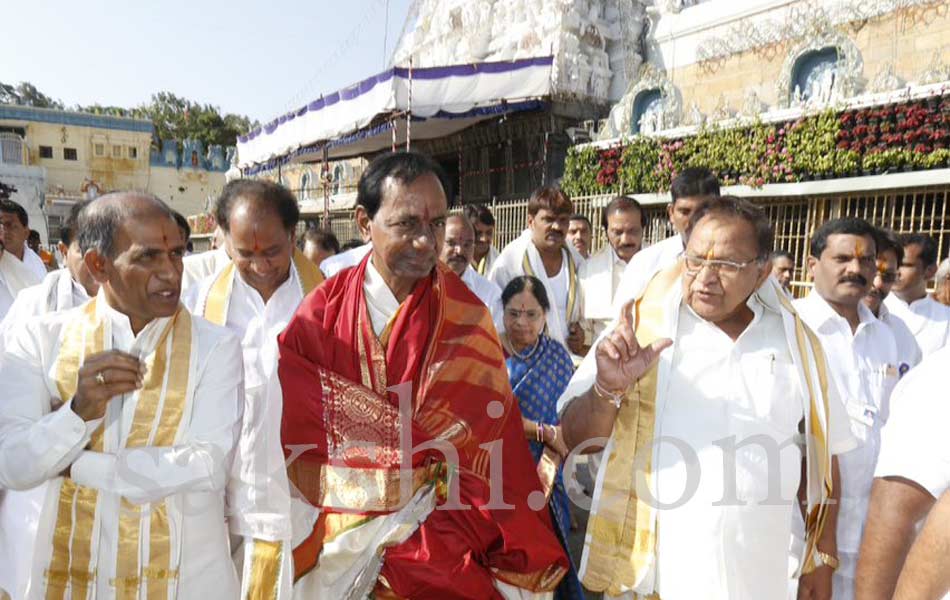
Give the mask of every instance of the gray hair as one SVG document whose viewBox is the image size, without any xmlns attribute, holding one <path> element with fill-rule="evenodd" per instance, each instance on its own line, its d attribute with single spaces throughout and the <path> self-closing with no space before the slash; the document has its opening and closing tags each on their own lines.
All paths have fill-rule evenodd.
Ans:
<svg viewBox="0 0 950 600">
<path fill-rule="evenodd" d="M 940 264 L 936 272 L 935 277 L 935 283 L 938 287 L 944 284 L 950 277 L 950 258 L 945 258 Z"/>
<path fill-rule="evenodd" d="M 140 192 L 115 192 L 100 197 L 92 201 L 80 212 L 76 222 L 77 236 L 80 250 L 83 254 L 94 249 L 98 254 L 111 258 L 115 258 L 115 241 L 116 235 L 123 221 L 156 215 L 165 216 L 174 221 L 174 213 L 161 199 L 151 194 Z"/>
</svg>

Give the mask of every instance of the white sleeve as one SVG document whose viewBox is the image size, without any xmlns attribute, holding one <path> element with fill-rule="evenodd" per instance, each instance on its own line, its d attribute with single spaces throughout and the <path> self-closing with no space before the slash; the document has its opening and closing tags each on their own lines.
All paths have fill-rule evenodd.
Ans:
<svg viewBox="0 0 950 600">
<path fill-rule="evenodd" d="M 562 415 L 572 400 L 588 391 L 594 384 L 597 373 L 595 350 L 601 340 L 616 327 L 617 320 L 610 322 L 603 332 L 593 343 L 590 349 L 573 375 L 567 387 L 560 397 L 557 402 L 557 413 Z"/>
<path fill-rule="evenodd" d="M 171 495 L 184 492 L 206 492 L 224 490 L 228 478 L 234 446 L 240 429 L 243 406 L 243 362 L 239 341 L 232 335 L 228 335 L 212 348 L 207 357 L 203 357 L 207 362 L 194 391 L 194 407 L 187 435 L 180 445 L 165 447 L 147 447 L 123 449 L 114 454 L 84 451 L 72 465 L 71 477 L 77 484 L 117 494 L 137 504 L 154 502 Z"/>
<path fill-rule="evenodd" d="M 0 488 L 20 490 L 28 489 L 59 476 L 79 455 L 102 420 L 84 422 L 72 409 L 70 400 L 55 410 L 50 410 L 53 399 L 46 385 L 44 370 L 36 336 L 40 333 L 34 328 L 19 323 L 8 335 L 9 344 L 0 355 L 0 379 L 3 383 L 3 391 L 0 395 Z"/>
<path fill-rule="evenodd" d="M 494 324 L 499 335 L 504 332 L 504 311 L 502 301 L 502 296 L 501 291 L 496 284 L 492 283 L 492 288 L 491 301 L 489 309 Z"/>
<path fill-rule="evenodd" d="M 14 300 L 6 314 L 0 321 L 0 349 L 4 348 L 3 337 L 12 332 L 17 324 L 25 323 L 32 318 L 38 315 L 38 308 L 45 305 L 41 296 L 44 286 L 40 285 L 27 288 L 21 291 Z"/>
<path fill-rule="evenodd" d="M 227 488 L 229 526 L 233 534 L 269 541 L 290 540 L 292 533 L 290 511 L 290 493 L 280 435 L 282 411 L 282 394 L 276 367 L 268 383 L 246 394 L 245 412 L 240 437 Z"/>
<path fill-rule="evenodd" d="M 875 477 L 897 476 L 912 480 L 926 489 L 937 499 L 950 485 L 950 439 L 947 435 L 947 424 L 950 420 L 950 411 L 943 388 L 933 385 L 941 379 L 943 365 L 926 362 L 912 371 L 897 386 L 892 395 L 892 410 L 890 418 L 882 430 L 881 447 L 875 471 Z"/>
</svg>

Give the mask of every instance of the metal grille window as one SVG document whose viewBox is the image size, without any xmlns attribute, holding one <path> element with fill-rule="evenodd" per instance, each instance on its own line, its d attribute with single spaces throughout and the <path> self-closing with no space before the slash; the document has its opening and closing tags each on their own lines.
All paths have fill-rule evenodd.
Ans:
<svg viewBox="0 0 950 600">
<path fill-rule="evenodd" d="M 830 219 L 846 216 L 864 218 L 876 226 L 890 228 L 897 233 L 923 233 L 933 236 L 938 245 L 938 256 L 942 258 L 950 254 L 950 185 L 831 194 L 819 196 L 794 196 L 758 197 L 751 200 L 766 211 L 775 230 L 775 249 L 788 251 L 794 257 L 795 271 L 792 285 L 798 296 L 808 290 L 807 261 L 811 236 L 819 226 Z M 500 249 L 520 235 L 527 223 L 527 199 L 489 205 L 496 220 L 495 246 Z M 572 198 L 575 212 L 587 215 L 595 227 L 591 252 L 598 252 L 607 241 L 600 223 L 602 212 L 613 196 L 608 194 Z M 672 235 L 665 204 L 644 205 L 647 222 L 644 238 L 644 246 L 656 243 Z M 351 212 L 332 215 L 331 226 L 341 241 L 358 237 Z M 461 208 L 457 207 L 451 212 L 458 212 Z"/>
</svg>

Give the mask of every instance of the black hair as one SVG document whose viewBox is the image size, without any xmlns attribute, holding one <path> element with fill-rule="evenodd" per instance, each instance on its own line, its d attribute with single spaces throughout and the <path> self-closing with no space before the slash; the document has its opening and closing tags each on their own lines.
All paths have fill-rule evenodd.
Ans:
<svg viewBox="0 0 950 600">
<path fill-rule="evenodd" d="M 320 229 L 315 227 L 311 227 L 306 230 L 303 237 L 304 244 L 311 242 L 315 244 L 324 251 L 331 251 L 335 254 L 340 253 L 340 245 L 338 239 L 332 231 L 324 229 Z"/>
<path fill-rule="evenodd" d="M 573 221 L 578 220 L 583 221 L 587 223 L 589 229 L 593 230 L 592 224 L 590 220 L 586 215 L 579 213 L 575 213 L 569 216 L 569 221 Z"/>
<path fill-rule="evenodd" d="M 28 227 L 28 216 L 26 211 L 23 206 L 13 200 L 5 199 L 0 199 L 0 212 L 14 213 L 23 227 Z"/>
<path fill-rule="evenodd" d="M 495 219 L 491 211 L 487 206 L 480 204 L 468 204 L 464 206 L 463 211 L 465 215 L 473 224 L 478 222 L 484 225 L 491 226 L 495 226 Z"/>
<path fill-rule="evenodd" d="M 903 262 L 904 254 L 904 249 L 897 234 L 892 229 L 878 229 L 877 252 L 879 254 L 888 250 L 891 250 L 895 252 L 898 266 Z"/>
<path fill-rule="evenodd" d="M 640 216 L 641 226 L 646 229 L 647 223 L 647 218 L 642 206 L 637 200 L 626 196 L 615 196 L 603 210 L 601 216 L 601 223 L 604 230 L 608 230 L 608 217 L 615 212 L 633 210 L 637 210 Z"/>
<path fill-rule="evenodd" d="M 545 312 L 550 311 L 550 305 L 544 285 L 540 280 L 533 276 L 518 276 L 511 280 L 505 287 L 502 293 L 502 303 L 505 308 L 513 297 L 526 290 L 530 291 Z"/>
<path fill-rule="evenodd" d="M 34 240 L 38 243 L 40 242 L 41 238 L 40 234 L 37 230 L 31 229 L 28 234 L 28 236 L 27 240 L 30 241 L 34 241 Z"/>
<path fill-rule="evenodd" d="M 294 231 L 300 218 L 300 211 L 295 197 L 287 188 L 279 184 L 265 180 L 237 179 L 226 184 L 217 201 L 215 211 L 216 223 L 228 234 L 230 230 L 229 218 L 238 198 L 244 198 L 253 202 L 258 207 L 264 206 L 274 211 L 280 218 L 284 228 L 289 232 Z"/>
<path fill-rule="evenodd" d="M 791 260 L 794 264 L 794 258 L 791 253 L 784 250 L 777 250 L 772 253 L 770 258 L 773 260 L 781 258 L 785 258 Z"/>
<path fill-rule="evenodd" d="M 573 205 L 567 193 L 557 187 L 549 186 L 544 186 L 535 190 L 530 197 L 527 206 L 527 214 L 533 217 L 541 210 L 545 209 L 552 212 L 556 215 L 569 214 L 573 213 Z"/>
<path fill-rule="evenodd" d="M 191 236 L 191 228 L 186 217 L 177 211 L 172 210 L 173 215 L 177 225 L 181 231 L 183 236 L 183 240 L 187 242 Z"/>
<path fill-rule="evenodd" d="M 82 200 L 74 203 L 60 230 L 60 240 L 67 248 L 71 245 L 75 238 L 77 221 L 79 215 L 83 208 L 89 204 L 90 200 Z"/>
<path fill-rule="evenodd" d="M 374 218 L 383 203 L 383 189 L 387 179 L 391 178 L 403 184 L 410 184 L 423 175 L 432 174 L 438 178 L 447 200 L 447 207 L 452 205 L 451 183 L 441 166 L 428 156 L 415 152 L 400 151 L 383 154 L 374 159 L 363 173 L 358 183 L 356 204 L 364 208 L 370 219 Z"/>
<path fill-rule="evenodd" d="M 704 167 L 692 167 L 683 170 L 671 181 L 671 197 L 674 204 L 679 198 L 694 197 L 720 197 L 720 187 L 718 179 L 710 170 Z"/>
<path fill-rule="evenodd" d="M 875 256 L 878 250 L 879 230 L 872 225 L 866 220 L 854 217 L 844 217 L 825 222 L 813 233 L 810 243 L 809 252 L 812 257 L 820 258 L 827 245 L 828 236 L 841 234 L 871 237 L 875 244 Z"/>
<path fill-rule="evenodd" d="M 918 245 L 922 248 L 919 257 L 925 268 L 936 264 L 938 251 L 936 242 L 931 236 L 920 233 L 902 234 L 899 239 L 903 249 L 910 245 Z"/>
<path fill-rule="evenodd" d="M 754 229 L 758 252 L 756 259 L 761 260 L 767 259 L 772 254 L 774 243 L 774 234 L 771 223 L 763 210 L 750 202 L 733 196 L 724 196 L 714 198 L 707 202 L 692 214 L 686 230 L 686 241 L 698 223 L 707 216 L 722 216 L 742 219 L 751 225 Z"/>
</svg>

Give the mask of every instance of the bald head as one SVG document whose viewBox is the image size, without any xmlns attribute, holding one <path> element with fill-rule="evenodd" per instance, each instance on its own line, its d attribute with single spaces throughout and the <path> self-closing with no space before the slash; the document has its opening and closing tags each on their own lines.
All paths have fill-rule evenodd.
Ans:
<svg viewBox="0 0 950 600">
<path fill-rule="evenodd" d="M 115 246 L 117 233 L 124 222 L 133 220 L 138 221 L 160 218 L 175 220 L 173 211 L 157 196 L 141 192 L 113 192 L 97 198 L 89 203 L 81 212 L 77 219 L 76 229 L 78 233 L 77 238 L 82 254 L 94 249 L 99 254 L 111 258 L 115 256 Z"/>
<path fill-rule="evenodd" d="M 475 233 L 472 223 L 464 215 L 454 214 L 447 217 L 445 229 L 445 239 L 440 256 L 441 260 L 460 276 L 464 273 L 469 264 L 473 260 Z"/>
<path fill-rule="evenodd" d="M 466 229 L 474 234 L 474 228 L 470 220 L 464 214 L 452 214 L 447 217 L 446 224 L 447 228 L 451 225 Z"/>
</svg>

